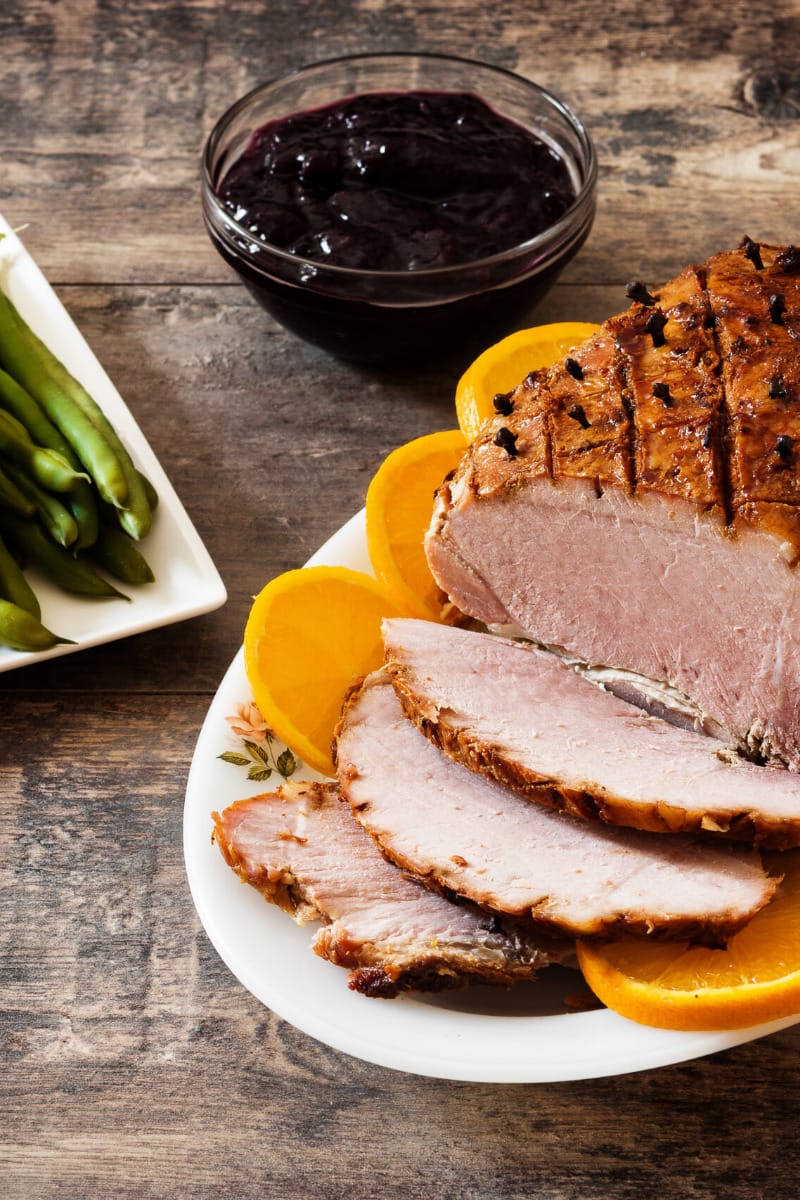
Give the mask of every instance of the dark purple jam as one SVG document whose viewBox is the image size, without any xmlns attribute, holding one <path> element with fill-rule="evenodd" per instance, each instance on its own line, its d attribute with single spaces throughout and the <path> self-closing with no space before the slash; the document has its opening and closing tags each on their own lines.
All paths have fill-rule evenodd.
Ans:
<svg viewBox="0 0 800 1200">
<path fill-rule="evenodd" d="M 539 137 L 493 110 L 475 95 L 455 92 L 364 93 L 331 105 L 285 117 L 262 126 L 252 136 L 246 150 L 217 186 L 217 195 L 233 218 L 255 239 L 316 263 L 381 271 L 411 271 L 470 263 L 510 249 L 550 227 L 575 201 L 576 191 L 565 162 Z"/>
</svg>

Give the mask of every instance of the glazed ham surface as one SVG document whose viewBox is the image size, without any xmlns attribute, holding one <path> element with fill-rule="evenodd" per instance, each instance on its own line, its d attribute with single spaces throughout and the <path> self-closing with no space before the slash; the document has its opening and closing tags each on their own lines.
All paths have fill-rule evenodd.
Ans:
<svg viewBox="0 0 800 1200">
<path fill-rule="evenodd" d="M 409 989 L 436 990 L 478 981 L 506 985 L 531 979 L 550 962 L 565 962 L 573 958 L 572 942 L 543 936 L 531 927 L 512 920 L 501 920 L 471 904 L 456 904 L 416 883 L 386 861 L 355 820 L 334 784 L 285 785 L 282 790 L 237 802 L 215 816 L 214 838 L 230 867 L 268 899 L 290 913 L 298 923 L 323 922 L 311 945 L 318 955 L 350 970 L 349 987 L 364 994 L 387 998 Z"/>
<path fill-rule="evenodd" d="M 534 803 L 451 760 L 425 738 L 404 715 L 387 671 L 373 673 L 349 696 L 337 733 L 336 752 L 339 783 L 357 818 L 389 858 L 433 886 L 444 887 L 498 913 L 531 918 L 544 928 L 576 936 L 623 932 L 693 937 L 718 944 L 740 927 L 771 897 L 777 881 L 767 878 L 755 851 L 727 844 L 710 844 L 679 834 L 668 836 L 592 824 Z"/>
<path fill-rule="evenodd" d="M 780 849 L 800 844 L 800 776 L 784 769 L 754 765 L 710 737 L 676 727 L 602 690 L 550 653 L 498 636 L 412 619 L 390 619 L 383 626 L 387 668 L 405 713 L 434 744 L 468 767 L 511 786 L 533 800 L 586 818 L 658 832 L 717 832 Z"/>
<path fill-rule="evenodd" d="M 684 272 L 653 295 L 638 284 L 634 304 L 551 369 L 533 373 L 510 395 L 511 413 L 490 422 L 440 491 L 425 546 L 434 576 L 458 609 L 488 626 L 514 631 L 584 662 L 629 671 L 677 690 L 703 721 L 755 758 L 800 767 L 800 251 L 746 243 Z"/>
</svg>

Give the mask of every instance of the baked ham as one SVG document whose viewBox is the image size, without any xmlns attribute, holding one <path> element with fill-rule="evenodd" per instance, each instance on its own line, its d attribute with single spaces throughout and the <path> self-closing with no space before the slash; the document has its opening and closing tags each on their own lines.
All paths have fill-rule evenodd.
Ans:
<svg viewBox="0 0 800 1200">
<path fill-rule="evenodd" d="M 628 289 L 635 302 L 556 366 L 530 374 L 502 405 L 513 411 L 490 422 L 440 491 L 425 546 L 435 579 L 459 610 L 486 625 L 512 631 L 590 664 L 621 669 L 674 688 L 704 721 L 752 757 L 800 768 L 800 249 L 744 241 L 742 247 L 689 268 L 652 295 L 640 283 Z"/>
<path fill-rule="evenodd" d="M 300 925 L 314 921 L 324 922 L 311 944 L 317 955 L 351 970 L 349 987 L 366 995 L 388 998 L 408 989 L 437 990 L 478 982 L 507 985 L 531 979 L 550 962 L 565 962 L 575 957 L 573 943 L 543 936 L 527 924 L 500 919 L 470 904 L 457 904 L 413 881 L 386 860 L 355 821 L 334 784 L 288 784 L 279 791 L 240 801 L 214 816 L 214 838 L 228 864 L 267 899 L 291 914 Z"/>
<path fill-rule="evenodd" d="M 406 715 L 433 742 L 454 759 L 522 792 L 526 797 L 585 818 L 660 832 L 715 832 L 780 849 L 800 844 L 800 776 L 781 768 L 753 765 L 710 737 L 676 727 L 608 693 L 550 653 L 498 636 L 412 619 L 385 620 L 383 630 L 387 667 Z"/>
<path fill-rule="evenodd" d="M 529 801 L 502 785 L 476 774 L 442 754 L 404 715 L 386 669 L 372 674 L 349 694 L 337 732 L 336 757 L 340 786 L 356 817 L 390 859 L 435 887 L 443 887 L 498 913 L 531 918 L 545 929 L 578 937 L 620 932 L 680 936 L 720 944 L 754 915 L 771 897 L 777 882 L 765 875 L 756 851 L 728 843 L 711 844 L 678 833 L 670 837 L 586 822 Z"/>
</svg>

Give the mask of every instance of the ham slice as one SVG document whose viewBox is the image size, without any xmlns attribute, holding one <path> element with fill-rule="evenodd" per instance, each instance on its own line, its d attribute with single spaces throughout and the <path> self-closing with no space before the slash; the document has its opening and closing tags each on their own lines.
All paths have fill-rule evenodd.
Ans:
<svg viewBox="0 0 800 1200">
<path fill-rule="evenodd" d="M 531 802 L 444 756 L 404 715 L 387 671 L 374 673 L 349 695 L 337 732 L 336 757 L 340 785 L 357 818 L 389 858 L 434 886 L 443 887 L 499 913 L 531 918 L 544 928 L 576 936 L 622 932 L 695 937 L 717 945 L 748 921 L 771 897 L 777 882 L 767 877 L 754 850 L 729 844 L 711 844 L 679 834 L 670 837 L 585 822 Z"/>
<path fill-rule="evenodd" d="M 715 739 L 674 726 L 604 691 L 551 654 L 503 637 L 411 619 L 389 619 L 383 625 L 387 665 L 406 714 L 434 742 L 455 759 L 522 792 L 526 797 L 586 818 L 653 831 L 716 832 L 781 849 L 800 844 L 800 776 L 783 768 L 752 765 Z"/>
<path fill-rule="evenodd" d="M 349 987 L 366 995 L 388 998 L 408 989 L 435 990 L 479 982 L 507 985 L 530 979 L 551 962 L 567 962 L 574 957 L 572 942 L 546 937 L 527 924 L 497 917 L 471 904 L 457 904 L 424 888 L 386 861 L 353 818 L 334 784 L 287 784 L 281 790 L 237 802 L 215 816 L 214 838 L 227 862 L 242 879 L 293 916 L 298 923 L 323 922 L 311 945 L 318 955 L 350 970 Z"/>
<path fill-rule="evenodd" d="M 507 400 L 512 411 L 488 424 L 440 492 L 425 546 L 434 577 L 456 607 L 485 625 L 505 628 L 589 664 L 628 671 L 676 690 L 706 725 L 714 725 L 752 757 L 800 767 L 800 250 L 747 243 L 691 268 L 651 295 L 640 286 L 634 304 L 554 367 L 529 375 Z"/>
</svg>

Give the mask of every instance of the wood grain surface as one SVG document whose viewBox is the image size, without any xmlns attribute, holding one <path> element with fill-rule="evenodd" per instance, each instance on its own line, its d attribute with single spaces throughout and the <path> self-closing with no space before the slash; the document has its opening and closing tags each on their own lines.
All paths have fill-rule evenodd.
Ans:
<svg viewBox="0 0 800 1200">
<path fill-rule="evenodd" d="M 516 70 L 555 90 L 585 118 L 600 159 L 599 214 L 589 242 L 534 319 L 597 320 L 624 306 L 624 283 L 634 275 L 654 283 L 740 238 L 800 241 L 800 8 L 790 1 L 650 5 L 621 0 L 544 3 L 431 0 L 5 0 L 0 11 L 0 211 L 15 225 L 135 414 L 222 573 L 230 601 L 207 617 L 0 676 L 0 1192 L 5 1200 L 283 1197 L 501 1200 L 789 1199 L 798 1195 L 794 1102 L 800 1053 L 800 1026 L 705 1060 L 598 1081 L 516 1086 L 451 1083 L 377 1068 L 330 1050 L 278 1019 L 238 984 L 210 946 L 193 909 L 183 867 L 181 821 L 188 766 L 207 707 L 239 643 L 251 597 L 270 576 L 300 564 L 361 505 L 371 475 L 388 450 L 416 435 L 454 425 L 455 360 L 416 373 L 369 371 L 331 359 L 281 330 L 256 307 L 209 245 L 201 220 L 198 179 L 202 142 L 226 104 L 253 85 L 308 60 L 369 49 L 438 50 L 478 57 Z"/>
</svg>

